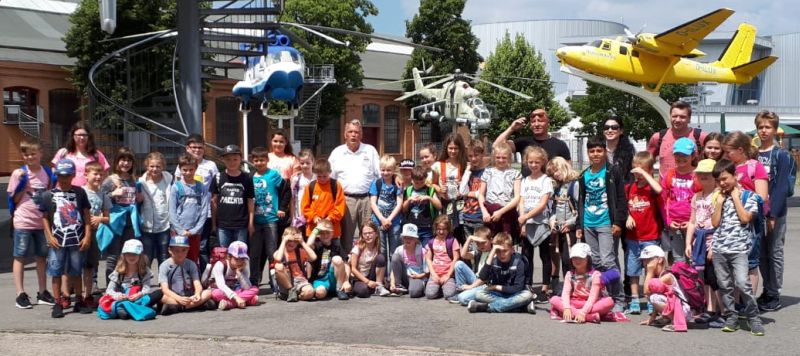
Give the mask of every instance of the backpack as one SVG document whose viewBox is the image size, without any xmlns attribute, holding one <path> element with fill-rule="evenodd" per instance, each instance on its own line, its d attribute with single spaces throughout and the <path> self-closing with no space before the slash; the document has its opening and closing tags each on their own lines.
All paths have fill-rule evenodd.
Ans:
<svg viewBox="0 0 800 356">
<path fill-rule="evenodd" d="M 307 279 L 306 270 L 304 264 L 307 262 L 301 260 L 301 253 L 302 247 L 298 244 L 294 251 L 296 259 L 295 261 L 291 262 L 288 261 L 286 252 L 285 250 L 282 258 L 281 262 L 285 267 L 291 276 L 291 269 L 289 265 L 290 263 L 299 265 L 298 267 L 305 278 Z"/>
<path fill-rule="evenodd" d="M 673 264 L 671 268 L 671 272 L 675 277 L 676 281 L 680 287 L 686 300 L 680 299 L 684 302 L 688 304 L 693 312 L 699 314 L 704 312 L 706 306 L 705 289 L 704 291 L 705 284 L 698 271 L 685 262 L 678 261 Z"/>
<path fill-rule="evenodd" d="M 743 207 L 752 194 L 756 199 L 757 205 L 757 211 L 750 223 L 750 230 L 753 236 L 753 240 L 756 243 L 760 243 L 766 235 L 766 221 L 764 213 L 764 199 L 754 192 L 747 190 L 742 190 L 741 201 Z"/>
<path fill-rule="evenodd" d="M 27 165 L 23 165 L 20 169 L 22 170 L 22 174 L 19 179 L 19 182 L 14 191 L 7 194 L 7 199 L 9 212 L 12 217 L 21 199 L 16 197 L 23 192 L 29 186 L 29 179 L 28 175 L 29 171 Z M 45 165 L 40 166 L 45 172 L 48 178 L 47 190 L 54 187 L 57 180 L 57 178 L 49 167 Z"/>
<path fill-rule="evenodd" d="M 213 267 L 217 262 L 221 262 L 224 264 L 224 268 L 223 275 L 227 273 L 228 264 L 227 263 L 227 248 L 223 247 L 214 247 L 211 252 L 210 256 L 210 260 L 205 269 L 201 277 L 201 284 L 204 289 L 209 288 L 216 288 L 216 281 L 212 281 L 212 271 Z"/>
<path fill-rule="evenodd" d="M 175 182 L 175 186 L 177 193 L 177 200 L 178 204 L 182 203 L 183 199 L 185 196 L 185 188 L 182 186 L 186 183 L 180 182 Z M 202 189 L 204 185 L 200 182 L 195 181 L 195 191 L 198 192 L 203 193 Z"/>
<path fill-rule="evenodd" d="M 794 196 L 794 191 L 796 183 L 797 175 L 797 164 L 792 154 L 786 152 L 788 159 L 789 167 L 788 178 L 787 185 L 788 183 L 787 197 L 790 197 Z M 769 181 L 772 182 L 777 174 L 777 164 L 778 158 L 774 159 L 772 155 L 777 149 L 780 155 L 780 151 L 786 151 L 782 149 L 773 148 L 770 152 L 770 164 Z"/>
<path fill-rule="evenodd" d="M 438 215 L 438 210 L 434 208 L 433 204 L 429 202 L 429 206 L 431 218 L 433 221 Z M 413 185 L 407 187 L 404 195 L 404 199 L 406 199 L 410 198 L 414 190 Z M 434 196 L 435 192 L 433 187 L 428 187 L 428 196 Z"/>
<path fill-rule="evenodd" d="M 337 180 L 333 178 L 330 178 L 331 193 L 334 201 L 336 200 L 337 192 L 338 194 Z M 309 194 L 313 195 L 317 180 L 315 179 L 309 183 Z M 380 192 L 380 188 L 378 188 L 379 193 Z"/>
<path fill-rule="evenodd" d="M 693 128 L 693 132 L 692 134 L 695 141 L 696 147 L 696 152 L 700 152 L 702 145 L 700 141 L 702 132 L 702 129 L 698 128 Z M 662 145 L 663 141 L 668 129 L 662 129 L 659 133 L 659 137 L 657 142 L 656 151 L 655 149 L 656 155 L 660 154 L 660 149 Z"/>
<path fill-rule="evenodd" d="M 456 239 L 452 236 L 448 236 L 445 241 L 447 253 L 451 260 L 453 259 L 453 244 L 455 240 Z M 433 238 L 428 241 L 427 246 L 428 250 L 433 251 L 433 243 L 435 239 L 436 238 Z"/>
</svg>

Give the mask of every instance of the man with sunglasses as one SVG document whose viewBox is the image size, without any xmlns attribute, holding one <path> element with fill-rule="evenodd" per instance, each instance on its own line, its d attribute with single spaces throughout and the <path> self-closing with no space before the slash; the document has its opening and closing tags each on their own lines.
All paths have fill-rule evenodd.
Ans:
<svg viewBox="0 0 800 356">
<path fill-rule="evenodd" d="M 523 153 L 528 146 L 539 146 L 543 148 L 547 154 L 549 159 L 556 157 L 561 157 L 571 162 L 571 154 L 569 149 L 565 142 L 557 138 L 553 137 L 549 134 L 549 118 L 544 108 L 539 108 L 534 110 L 530 113 L 529 118 L 521 117 L 513 121 L 511 125 L 501 134 L 497 137 L 493 144 L 493 146 L 506 141 L 515 152 Z M 530 118 L 530 128 L 533 136 L 521 137 L 514 140 L 508 139 L 512 134 L 524 127 L 527 123 Z M 526 164 L 522 164 L 522 175 L 526 176 L 531 173 Z"/>
</svg>

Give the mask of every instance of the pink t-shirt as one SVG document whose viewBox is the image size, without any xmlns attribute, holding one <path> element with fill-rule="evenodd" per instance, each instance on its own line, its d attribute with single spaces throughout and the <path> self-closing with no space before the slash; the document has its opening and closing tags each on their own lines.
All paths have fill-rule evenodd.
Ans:
<svg viewBox="0 0 800 356">
<path fill-rule="evenodd" d="M 432 266 L 437 275 L 442 276 L 448 272 L 453 261 L 447 253 L 447 245 L 445 240 L 434 239 L 432 244 L 433 248 L 432 255 Z M 460 246 L 457 240 L 453 240 L 452 247 L 452 252 L 454 256 L 460 253 Z M 427 251 L 427 245 L 426 247 L 426 253 Z"/>
<path fill-rule="evenodd" d="M 14 213 L 13 222 L 15 228 L 23 230 L 40 230 L 44 229 L 43 222 L 43 213 L 39 208 L 35 201 L 41 201 L 43 193 L 48 189 L 49 178 L 44 169 L 40 168 L 38 172 L 34 173 L 28 170 L 28 183 L 16 208 Z M 13 194 L 20 182 L 20 179 L 23 173 L 22 169 L 17 169 L 12 174 L 9 181 L 7 192 Z"/>
<path fill-rule="evenodd" d="M 664 194 L 665 225 L 668 226 L 674 221 L 681 223 L 688 222 L 691 216 L 691 200 L 700 187 L 696 181 L 694 171 L 683 175 L 674 170 L 673 173 L 662 175 L 661 184 L 664 189 L 662 194 Z M 671 176 L 671 183 L 666 181 L 669 176 Z"/>
<path fill-rule="evenodd" d="M 757 160 L 751 159 L 744 163 L 736 166 L 736 176 L 740 186 L 744 189 L 755 192 L 755 180 L 760 180 L 762 179 L 768 182 L 769 178 L 767 171 L 763 164 Z M 769 211 L 769 207 L 768 204 L 764 204 L 764 212 L 766 215 Z M 768 197 L 762 197 L 762 199 L 766 201 Z"/>
<path fill-rule="evenodd" d="M 695 143 L 693 129 L 689 130 L 686 135 L 677 136 L 673 136 L 673 129 L 668 129 L 663 139 L 659 152 L 656 152 L 660 131 L 653 134 L 648 142 L 647 150 L 655 157 L 657 157 L 659 162 L 659 172 L 667 172 L 675 168 L 675 164 L 673 152 L 673 147 L 676 140 L 682 137 L 690 138 Z M 708 134 L 707 132 L 701 131 L 699 142 L 703 142 Z M 702 152 L 698 146 L 697 152 Z"/>
<path fill-rule="evenodd" d="M 91 155 L 86 157 L 77 153 L 68 153 L 66 148 L 61 148 L 55 155 L 51 162 L 54 166 L 60 159 L 69 159 L 75 164 L 76 172 L 75 176 L 72 181 L 72 185 L 82 187 L 86 185 L 85 168 L 86 164 L 95 160 L 95 156 L 98 162 L 103 166 L 104 170 L 109 170 L 110 166 L 101 150 L 97 150 L 94 156 Z"/>
<path fill-rule="evenodd" d="M 279 172 L 283 179 L 290 180 L 294 172 L 295 167 L 299 167 L 299 162 L 295 156 L 291 155 L 286 155 L 281 158 L 271 152 L 268 155 L 269 159 L 268 164 L 268 168 L 273 169 Z"/>
<path fill-rule="evenodd" d="M 713 200 L 716 195 L 712 193 L 704 196 L 702 192 L 698 192 L 695 196 L 694 204 L 695 214 L 695 223 L 697 229 L 713 229 L 712 221 L 712 217 L 714 210 Z"/>
</svg>

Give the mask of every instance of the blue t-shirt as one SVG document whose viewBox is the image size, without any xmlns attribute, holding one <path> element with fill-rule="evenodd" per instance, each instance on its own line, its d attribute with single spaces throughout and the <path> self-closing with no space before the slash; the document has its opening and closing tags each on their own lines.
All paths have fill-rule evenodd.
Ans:
<svg viewBox="0 0 800 356">
<path fill-rule="evenodd" d="M 369 192 L 370 197 L 374 196 L 378 197 L 376 204 L 384 217 L 388 217 L 396 206 L 398 201 L 397 199 L 403 193 L 401 188 L 395 184 L 388 184 L 382 181 L 381 192 L 378 192 L 377 183 L 380 180 L 384 180 L 381 178 L 372 182 Z M 401 223 L 401 214 L 399 214 L 393 219 L 392 223 L 398 225 Z M 379 225 L 379 221 L 373 213 L 373 221 Z"/>
<path fill-rule="evenodd" d="M 255 204 L 254 222 L 260 224 L 265 224 L 279 221 L 277 214 L 279 206 L 279 188 L 283 181 L 282 177 L 276 170 L 268 169 L 262 176 L 257 173 L 253 174 L 253 180 L 255 195 Z"/>
<path fill-rule="evenodd" d="M 586 170 L 583 177 L 586 189 L 586 193 L 584 205 L 584 227 L 594 228 L 604 226 L 610 226 L 611 222 L 609 212 L 607 191 L 605 184 L 606 169 L 605 167 L 596 173 L 592 173 L 590 168 Z"/>
</svg>

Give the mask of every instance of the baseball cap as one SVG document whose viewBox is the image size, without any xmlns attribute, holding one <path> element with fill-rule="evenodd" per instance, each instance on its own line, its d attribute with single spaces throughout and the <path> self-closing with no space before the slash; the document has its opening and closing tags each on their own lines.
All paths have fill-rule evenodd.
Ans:
<svg viewBox="0 0 800 356">
<path fill-rule="evenodd" d="M 249 259 L 248 248 L 247 244 L 241 241 L 235 241 L 230 243 L 227 250 L 228 255 L 236 258 L 240 258 Z"/>
<path fill-rule="evenodd" d="M 129 253 L 139 255 L 143 252 L 143 245 L 141 241 L 137 239 L 130 239 L 124 243 L 122 250 L 122 253 Z"/>
<path fill-rule="evenodd" d="M 189 241 L 188 237 L 180 235 L 175 235 L 170 238 L 169 246 L 172 247 L 189 247 Z"/>
<path fill-rule="evenodd" d="M 54 173 L 57 175 L 66 176 L 75 174 L 75 165 L 72 160 L 66 159 L 60 159 L 56 164 Z"/>
<path fill-rule="evenodd" d="M 575 243 L 570 250 L 570 258 L 586 258 L 590 256 L 591 254 L 591 249 L 589 245 L 585 243 Z"/>
<path fill-rule="evenodd" d="M 415 167 L 415 163 L 413 160 L 409 159 L 405 159 L 401 161 L 399 167 L 401 169 L 412 169 Z"/>
<path fill-rule="evenodd" d="M 683 137 L 674 142 L 673 149 L 673 154 L 680 153 L 688 156 L 694 153 L 696 148 L 694 143 L 690 138 Z"/>
<path fill-rule="evenodd" d="M 327 231 L 331 232 L 334 231 L 333 226 L 331 221 L 327 219 L 321 219 L 316 226 L 316 228 L 320 231 Z"/>
<path fill-rule="evenodd" d="M 235 154 L 242 155 L 242 153 L 238 145 L 231 144 L 224 147 L 223 151 L 221 155 L 221 156 L 225 156 L 231 154 Z"/>
<path fill-rule="evenodd" d="M 412 237 L 418 239 L 419 239 L 417 226 L 414 224 L 410 224 L 410 223 L 404 225 L 401 233 L 401 237 Z"/>
<path fill-rule="evenodd" d="M 712 159 L 704 159 L 700 161 L 699 161 L 696 170 L 695 168 L 695 173 L 712 173 L 716 164 L 716 161 Z"/>
<path fill-rule="evenodd" d="M 659 246 L 653 245 L 649 245 L 642 249 L 639 259 L 648 259 L 656 257 L 665 257 L 665 253 L 664 252 Z"/>
</svg>

